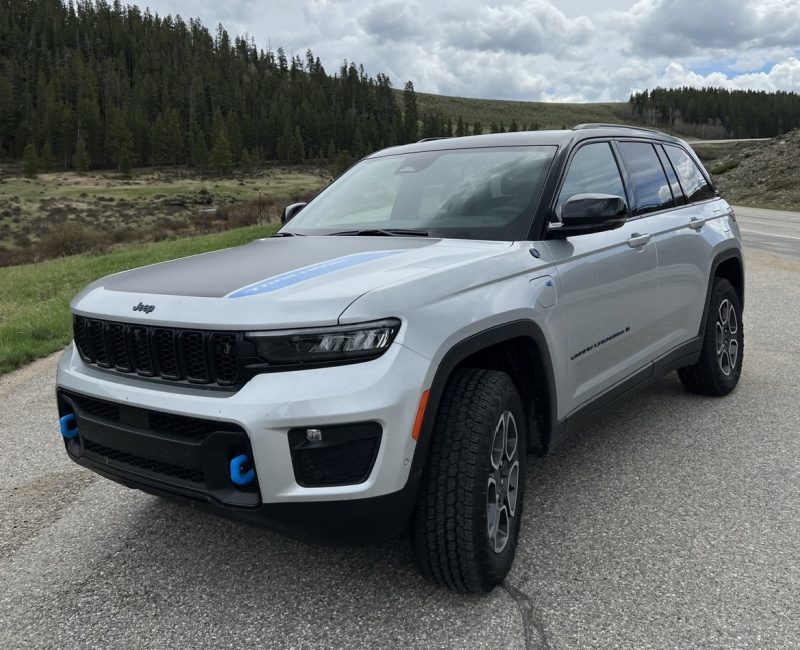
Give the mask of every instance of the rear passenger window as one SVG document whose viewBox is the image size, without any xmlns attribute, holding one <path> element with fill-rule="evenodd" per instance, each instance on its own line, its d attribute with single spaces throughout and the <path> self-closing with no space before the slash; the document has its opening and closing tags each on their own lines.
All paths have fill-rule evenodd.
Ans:
<svg viewBox="0 0 800 650">
<path fill-rule="evenodd" d="M 557 214 L 560 214 L 563 204 L 571 197 L 578 194 L 606 194 L 626 198 L 624 187 L 617 164 L 609 143 L 602 142 L 584 145 L 577 151 L 572 160 L 559 196 L 557 206 Z"/>
<path fill-rule="evenodd" d="M 657 154 L 652 144 L 639 142 L 620 142 L 618 146 L 631 183 L 638 213 L 643 214 L 667 208 L 674 207 L 673 195 Z"/>
<path fill-rule="evenodd" d="M 663 149 L 660 145 L 654 145 L 671 187 L 675 204 L 679 206 L 683 205 L 687 203 L 686 197 L 684 195 L 680 184 L 674 169 L 671 163 Z"/>
<path fill-rule="evenodd" d="M 665 145 L 665 149 L 679 178 L 685 194 L 690 202 L 698 201 L 713 198 L 715 193 L 694 161 L 684 150 L 678 147 L 670 145 Z"/>
</svg>

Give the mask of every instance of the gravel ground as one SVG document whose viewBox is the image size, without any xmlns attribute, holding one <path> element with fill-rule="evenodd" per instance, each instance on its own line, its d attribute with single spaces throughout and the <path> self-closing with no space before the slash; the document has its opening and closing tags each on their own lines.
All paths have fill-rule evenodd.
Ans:
<svg viewBox="0 0 800 650">
<path fill-rule="evenodd" d="M 725 400 L 687 396 L 672 373 L 546 458 L 529 463 L 527 504 L 517 559 L 506 584 L 486 597 L 467 597 L 438 590 L 417 577 L 407 539 L 361 550 L 314 547 L 178 506 L 96 477 L 68 461 L 56 429 L 53 381 L 55 358 L 44 359 L 0 380 L 0 596 L 0 646 L 5 648 L 328 647 L 727 648 L 796 648 L 800 643 L 800 408 L 797 385 L 800 358 L 800 260 L 751 250 L 748 255 L 745 368 L 737 391 Z"/>
</svg>

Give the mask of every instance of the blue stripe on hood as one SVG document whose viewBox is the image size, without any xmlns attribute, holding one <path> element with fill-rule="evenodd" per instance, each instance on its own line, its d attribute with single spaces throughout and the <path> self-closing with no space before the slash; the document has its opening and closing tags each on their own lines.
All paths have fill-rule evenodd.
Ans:
<svg viewBox="0 0 800 650">
<path fill-rule="evenodd" d="M 296 284 L 341 270 L 404 252 L 400 250 L 390 250 L 388 251 L 373 251 L 353 254 L 304 267 L 265 279 L 238 289 L 228 294 L 225 298 L 239 298 L 273 292 Z"/>
</svg>

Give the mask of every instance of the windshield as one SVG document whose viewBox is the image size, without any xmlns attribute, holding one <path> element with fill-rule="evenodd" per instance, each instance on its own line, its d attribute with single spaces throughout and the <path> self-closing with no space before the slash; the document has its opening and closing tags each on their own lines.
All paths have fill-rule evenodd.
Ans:
<svg viewBox="0 0 800 650">
<path fill-rule="evenodd" d="M 338 179 L 292 219 L 280 232 L 311 235 L 356 234 L 362 231 L 383 231 L 375 234 L 412 234 L 442 237 L 509 241 L 526 239 L 546 175 L 556 150 L 556 146 L 521 146 L 473 149 L 458 149 L 385 156 L 361 161 Z"/>
</svg>

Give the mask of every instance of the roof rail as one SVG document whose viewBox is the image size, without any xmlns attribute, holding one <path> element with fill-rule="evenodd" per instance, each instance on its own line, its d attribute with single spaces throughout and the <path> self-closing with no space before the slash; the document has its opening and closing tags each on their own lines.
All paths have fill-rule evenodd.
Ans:
<svg viewBox="0 0 800 650">
<path fill-rule="evenodd" d="M 439 140 L 444 139 L 449 139 L 453 136 L 436 136 L 434 137 L 429 137 L 423 138 L 417 141 L 418 143 L 422 143 L 426 142 Z"/>
<path fill-rule="evenodd" d="M 656 133 L 660 135 L 669 135 L 655 129 L 623 124 L 599 123 L 585 123 L 574 126 L 572 130 L 579 130 L 603 128 L 618 128 L 636 130 Z"/>
</svg>

